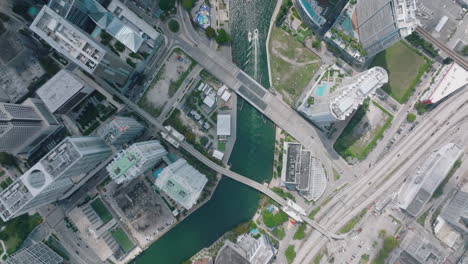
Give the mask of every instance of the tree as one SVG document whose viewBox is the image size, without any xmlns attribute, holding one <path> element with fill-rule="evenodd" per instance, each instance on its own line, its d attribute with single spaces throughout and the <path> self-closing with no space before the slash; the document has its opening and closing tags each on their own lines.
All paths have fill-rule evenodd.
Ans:
<svg viewBox="0 0 468 264">
<path fill-rule="evenodd" d="M 468 56 L 468 45 L 465 45 L 462 50 L 462 54 L 465 56 Z"/>
<path fill-rule="evenodd" d="M 182 4 L 183 8 L 190 11 L 192 9 L 193 5 L 194 5 L 193 0 L 182 0 Z"/>
<path fill-rule="evenodd" d="M 8 153 L 4 152 L 0 152 L 0 164 L 4 166 L 15 166 L 16 164 L 16 160 L 15 156 L 12 155 Z"/>
<path fill-rule="evenodd" d="M 321 39 L 317 37 L 312 43 L 312 47 L 316 49 L 320 49 L 321 43 Z"/>
<path fill-rule="evenodd" d="M 453 62 L 453 59 L 449 57 L 448 57 L 443 60 L 443 64 L 449 64 Z"/>
<path fill-rule="evenodd" d="M 222 29 L 218 30 L 218 34 L 216 38 L 216 42 L 219 44 L 225 44 L 231 42 L 231 37 L 225 30 L 221 28 Z"/>
<path fill-rule="evenodd" d="M 168 11 L 175 7 L 175 0 L 160 0 L 159 3 L 159 7 L 164 11 Z"/>
<path fill-rule="evenodd" d="M 407 117 L 407 121 L 410 122 L 414 122 L 416 119 L 416 115 L 413 113 L 408 113 Z"/>
<path fill-rule="evenodd" d="M 309 97 L 307 100 L 308 105 L 310 105 L 314 104 L 314 97 Z"/>
<path fill-rule="evenodd" d="M 172 33 L 173 32 L 175 33 L 179 31 L 179 23 L 175 20 L 170 20 L 168 24 L 168 26 Z"/>
<path fill-rule="evenodd" d="M 216 32 L 213 28 L 209 26 L 209 28 L 208 26 L 205 30 L 205 34 L 206 34 L 208 38 L 213 39 L 211 38 L 216 38 Z"/>
</svg>

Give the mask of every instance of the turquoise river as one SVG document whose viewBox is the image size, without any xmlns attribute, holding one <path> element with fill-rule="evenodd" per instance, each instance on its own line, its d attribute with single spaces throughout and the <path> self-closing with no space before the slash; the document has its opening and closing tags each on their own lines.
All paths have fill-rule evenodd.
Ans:
<svg viewBox="0 0 468 264">
<path fill-rule="evenodd" d="M 228 178 L 224 177 L 219 184 L 211 200 L 180 223 L 147 249 L 134 262 L 138 264 L 179 264 L 186 260 L 201 249 L 210 245 L 226 232 L 241 223 L 250 220 L 254 215 L 259 199 L 259 193 L 243 185 Z M 235 62 L 248 73 L 252 75 L 256 70 L 257 78 L 264 86 L 268 87 L 267 61 L 265 47 L 265 42 L 271 17 L 276 1 L 264 0 L 230 0 L 231 17 L 235 18 L 231 23 L 233 42 L 233 57 Z M 260 182 L 269 181 L 272 176 L 272 172 L 274 148 L 274 124 L 243 100 L 239 100 L 238 104 L 237 127 L 237 141 L 230 160 L 232 170 Z M 252 43 L 248 41 L 248 31 L 253 31 L 258 28 L 258 43 L 257 55 L 248 52 Z M 246 62 L 253 56 L 257 56 L 256 66 Z"/>
</svg>

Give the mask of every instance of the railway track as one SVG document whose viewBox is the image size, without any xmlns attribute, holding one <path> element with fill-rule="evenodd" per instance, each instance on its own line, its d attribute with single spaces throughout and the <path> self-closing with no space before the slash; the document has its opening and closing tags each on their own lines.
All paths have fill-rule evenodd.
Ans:
<svg viewBox="0 0 468 264">
<path fill-rule="evenodd" d="M 429 32 L 424 29 L 420 27 L 416 27 L 416 32 L 417 32 L 425 38 L 427 39 L 439 48 L 446 53 L 456 62 L 460 65 L 466 70 L 468 70 L 468 63 L 463 57 L 447 47 L 446 45 L 437 39 L 432 36 Z"/>
</svg>

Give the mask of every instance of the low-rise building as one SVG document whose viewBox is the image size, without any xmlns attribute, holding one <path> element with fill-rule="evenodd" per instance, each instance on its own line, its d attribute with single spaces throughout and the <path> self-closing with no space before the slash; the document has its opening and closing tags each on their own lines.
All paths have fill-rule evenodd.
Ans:
<svg viewBox="0 0 468 264">
<path fill-rule="evenodd" d="M 231 115 L 229 114 L 218 114 L 217 119 L 217 136 L 222 140 L 226 140 L 231 134 Z"/>
<path fill-rule="evenodd" d="M 167 129 L 167 133 L 165 132 L 161 132 L 161 135 L 163 139 L 164 139 L 176 148 L 177 148 L 180 146 L 180 142 L 184 141 L 185 140 L 185 136 L 180 133 L 172 127 L 170 126 L 165 126 L 166 131 Z"/>
<path fill-rule="evenodd" d="M 401 242 L 400 247 L 394 250 L 387 263 L 392 264 L 408 263 L 413 264 L 429 264 L 452 263 L 450 262 L 445 262 L 450 252 L 438 241 L 429 233 L 416 224 L 409 228 Z"/>
<path fill-rule="evenodd" d="M 187 210 L 191 209 L 196 203 L 205 186 L 208 181 L 207 177 L 194 168 L 183 159 L 181 158 L 164 168 L 155 180 L 155 184 L 157 188 L 166 194 Z"/>
<path fill-rule="evenodd" d="M 105 140 L 106 142 L 115 146 L 120 146 L 129 142 L 133 140 L 139 136 L 144 132 L 145 128 L 140 122 L 131 117 L 116 116 L 116 117 L 106 124 L 100 127 L 97 132 L 99 136 Z"/>
<path fill-rule="evenodd" d="M 448 174 L 457 160 L 463 154 L 463 150 L 457 145 L 453 143 L 448 143 L 430 154 L 428 158 L 418 167 L 416 171 L 399 191 L 398 200 L 399 206 L 409 214 L 413 216 L 417 216 L 432 196 L 437 188 Z"/>
<path fill-rule="evenodd" d="M 428 89 L 422 96 L 420 100 L 425 104 L 437 103 L 458 90 L 463 88 L 467 86 L 468 82 L 468 71 L 456 63 L 451 63 L 453 64 L 443 66 L 436 76 L 435 76 Z"/>
<path fill-rule="evenodd" d="M 458 191 L 452 198 L 448 204 L 443 207 L 440 217 L 456 229 L 456 230 L 465 234 L 468 234 L 468 192 Z"/>
<path fill-rule="evenodd" d="M 90 94 L 94 91 L 94 88 L 76 75 L 69 71 L 65 70 L 61 70 L 37 90 L 37 94 L 42 100 L 50 111 L 55 114 L 65 114 L 67 113 L 82 101 Z"/>
<path fill-rule="evenodd" d="M 167 152 L 157 139 L 152 141 L 140 142 L 133 144 L 128 148 L 119 152 L 111 163 L 106 168 L 109 173 L 111 178 L 118 184 L 131 181 L 151 168 L 158 164 L 167 153 Z"/>
<path fill-rule="evenodd" d="M 39 242 L 30 246 L 23 248 L 16 252 L 7 259 L 4 263 L 7 264 L 60 264 L 64 263 L 63 258 L 54 251 L 47 246 L 43 242 Z"/>
</svg>

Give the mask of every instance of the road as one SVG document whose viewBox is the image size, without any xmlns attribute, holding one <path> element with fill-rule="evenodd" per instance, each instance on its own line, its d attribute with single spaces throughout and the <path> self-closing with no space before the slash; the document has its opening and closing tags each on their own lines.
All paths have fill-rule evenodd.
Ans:
<svg viewBox="0 0 468 264">
<path fill-rule="evenodd" d="M 337 230 L 354 216 L 367 207 L 374 201 L 379 200 L 397 190 L 408 175 L 408 170 L 418 164 L 436 147 L 440 144 L 455 140 L 461 145 L 466 138 L 466 134 L 462 139 L 455 131 L 468 119 L 468 99 L 467 101 L 468 91 L 465 90 L 460 96 L 453 97 L 440 105 L 425 117 L 417 127 L 366 174 L 348 187 L 333 197 L 327 205 L 322 208 L 316 216 L 322 219 L 318 222 L 329 231 Z M 323 245 L 327 244 L 327 239 L 314 231 L 297 253 L 295 263 L 309 263 Z"/>
</svg>

